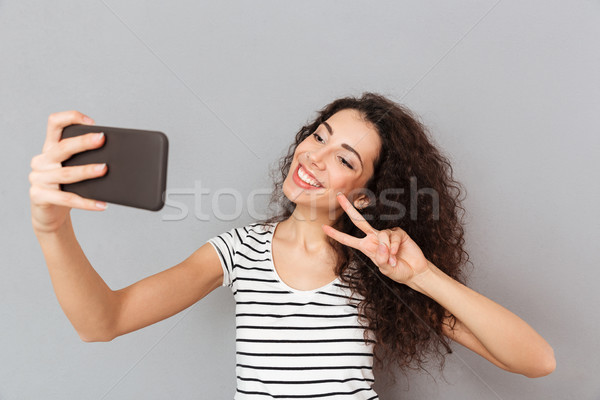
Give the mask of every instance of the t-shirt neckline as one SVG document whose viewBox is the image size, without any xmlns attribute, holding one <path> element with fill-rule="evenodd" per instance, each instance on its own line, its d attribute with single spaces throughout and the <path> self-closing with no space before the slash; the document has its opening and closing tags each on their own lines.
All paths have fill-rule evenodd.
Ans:
<svg viewBox="0 0 600 400">
<path fill-rule="evenodd" d="M 321 287 L 310 290 L 301 290 L 293 288 L 286 284 L 281 278 L 276 269 L 274 264 L 273 247 L 273 243 L 274 235 L 276 228 L 279 223 L 279 221 L 272 224 L 272 228 L 270 234 L 270 243 L 269 247 L 270 255 L 270 263 L 272 270 L 278 281 L 280 285 L 284 287 L 288 291 L 298 294 L 305 294 L 309 295 L 326 289 L 332 286 L 336 283 L 339 283 L 339 277 L 337 277 L 332 281 L 325 285 Z"/>
</svg>

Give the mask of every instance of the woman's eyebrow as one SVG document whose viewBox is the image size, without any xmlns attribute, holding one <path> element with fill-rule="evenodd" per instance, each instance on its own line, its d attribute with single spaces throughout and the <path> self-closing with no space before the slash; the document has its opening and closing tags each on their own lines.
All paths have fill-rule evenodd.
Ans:
<svg viewBox="0 0 600 400">
<path fill-rule="evenodd" d="M 349 151 L 353 152 L 358 158 L 361 164 L 361 168 L 365 169 L 362 161 L 362 159 L 359 153 L 349 145 L 345 143 L 341 144 L 341 146 Z M 326 128 L 331 136 L 333 136 L 334 132 L 330 125 L 325 121 L 321 122 Z"/>
</svg>

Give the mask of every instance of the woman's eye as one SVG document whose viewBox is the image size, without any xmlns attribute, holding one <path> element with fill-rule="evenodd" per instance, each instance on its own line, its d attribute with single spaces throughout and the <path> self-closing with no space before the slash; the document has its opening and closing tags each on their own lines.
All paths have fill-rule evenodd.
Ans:
<svg viewBox="0 0 600 400">
<path fill-rule="evenodd" d="M 345 159 L 343 157 L 339 157 L 340 160 L 342 164 L 351 169 L 354 169 L 350 163 Z M 324 141 L 317 133 L 313 133 L 312 136 L 320 143 L 324 143 Z"/>
<path fill-rule="evenodd" d="M 344 159 L 345 158 L 340 157 L 341 162 L 349 168 L 352 169 L 354 169 L 351 164 Z"/>
</svg>

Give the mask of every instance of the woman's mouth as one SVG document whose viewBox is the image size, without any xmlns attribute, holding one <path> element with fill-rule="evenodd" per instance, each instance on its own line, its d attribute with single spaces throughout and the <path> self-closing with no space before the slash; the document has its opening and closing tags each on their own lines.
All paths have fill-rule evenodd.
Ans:
<svg viewBox="0 0 600 400">
<path fill-rule="evenodd" d="M 313 189 L 324 188 L 320 183 L 304 170 L 300 164 L 299 164 L 294 172 L 293 177 L 294 182 L 299 186 L 306 189 Z"/>
</svg>

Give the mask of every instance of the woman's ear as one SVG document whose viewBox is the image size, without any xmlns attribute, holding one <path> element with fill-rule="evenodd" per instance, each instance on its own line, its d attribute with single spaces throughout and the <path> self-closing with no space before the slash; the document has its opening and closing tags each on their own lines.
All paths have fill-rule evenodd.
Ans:
<svg viewBox="0 0 600 400">
<path fill-rule="evenodd" d="M 369 205 L 369 201 L 368 196 L 364 195 L 360 195 L 355 199 L 353 203 L 354 207 L 358 210 L 360 210 L 368 206 Z"/>
</svg>

